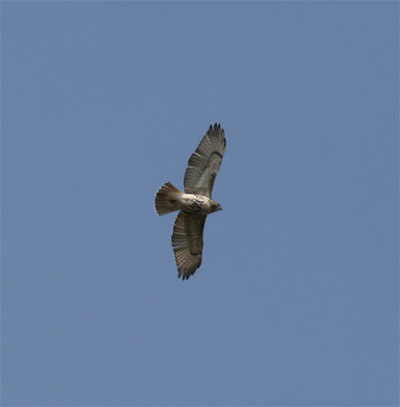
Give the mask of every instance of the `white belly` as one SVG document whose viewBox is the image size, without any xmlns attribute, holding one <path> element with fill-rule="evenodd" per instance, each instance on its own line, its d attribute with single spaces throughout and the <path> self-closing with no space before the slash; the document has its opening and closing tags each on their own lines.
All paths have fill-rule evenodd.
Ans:
<svg viewBox="0 0 400 407">
<path fill-rule="evenodd" d="M 207 214 L 211 213 L 211 206 L 210 199 L 207 197 L 199 195 L 187 194 L 182 194 L 181 198 L 179 199 L 179 203 L 183 211 L 189 213 L 203 214 Z"/>
</svg>

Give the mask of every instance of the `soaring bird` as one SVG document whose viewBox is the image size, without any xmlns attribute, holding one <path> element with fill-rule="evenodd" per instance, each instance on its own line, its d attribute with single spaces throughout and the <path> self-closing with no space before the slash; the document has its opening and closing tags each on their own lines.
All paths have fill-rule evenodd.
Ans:
<svg viewBox="0 0 400 407">
<path fill-rule="evenodd" d="M 214 182 L 222 161 L 226 146 L 224 131 L 218 123 L 214 127 L 210 125 L 209 129 L 200 142 L 194 153 L 190 156 L 184 177 L 184 192 L 180 191 L 169 182 L 164 183 L 158 190 L 155 197 L 155 208 L 158 215 L 163 215 L 175 211 L 179 211 L 174 223 L 171 240 L 178 273 L 178 278 L 187 279 L 200 267 L 202 259 L 203 239 L 203 232 L 206 218 L 208 214 L 221 210 L 221 205 L 210 198 Z"/>
</svg>

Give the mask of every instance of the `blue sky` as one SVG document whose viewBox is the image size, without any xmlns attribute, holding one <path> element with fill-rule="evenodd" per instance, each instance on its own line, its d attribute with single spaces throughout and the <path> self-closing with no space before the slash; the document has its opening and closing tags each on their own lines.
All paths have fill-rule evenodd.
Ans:
<svg viewBox="0 0 400 407">
<path fill-rule="evenodd" d="M 399 404 L 399 291 L 398 258 L 399 2 L 22 2 L 1 2 L 2 157 L 2 404 L 10 406 L 149 406 L 160 405 L 323 406 L 393 406 Z M 207 218 L 202 266 L 189 281 L 178 280 L 170 242 L 174 215 L 158 217 L 154 210 L 154 193 L 166 180 L 181 188 L 186 162 L 210 124 L 220 121 L 226 132 L 227 149 L 212 195 L 225 209 Z"/>
</svg>

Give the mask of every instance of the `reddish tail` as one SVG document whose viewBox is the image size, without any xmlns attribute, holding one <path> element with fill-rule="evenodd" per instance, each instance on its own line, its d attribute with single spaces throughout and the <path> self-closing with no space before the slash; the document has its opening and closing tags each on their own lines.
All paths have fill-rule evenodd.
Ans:
<svg viewBox="0 0 400 407">
<path fill-rule="evenodd" d="M 163 215 L 180 209 L 177 203 L 177 199 L 183 194 L 169 182 L 165 182 L 159 189 L 156 194 L 155 201 L 155 207 L 158 215 Z"/>
</svg>

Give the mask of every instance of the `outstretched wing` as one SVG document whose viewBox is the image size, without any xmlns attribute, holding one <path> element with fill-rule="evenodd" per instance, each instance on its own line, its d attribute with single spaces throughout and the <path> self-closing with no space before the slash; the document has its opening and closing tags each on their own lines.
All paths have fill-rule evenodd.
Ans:
<svg viewBox="0 0 400 407">
<path fill-rule="evenodd" d="M 196 270 L 201 265 L 203 244 L 203 232 L 206 216 L 204 215 L 188 214 L 180 211 L 175 220 L 172 237 L 171 238 L 176 264 L 178 271 L 178 278 L 182 276 L 183 280 L 188 279 Z"/>
<path fill-rule="evenodd" d="M 214 127 L 210 126 L 209 129 L 202 139 L 195 151 L 189 159 L 184 178 L 184 193 L 205 195 L 210 198 L 215 178 L 220 167 L 226 146 L 226 141 L 224 131 L 219 124 L 215 124 Z"/>
</svg>

